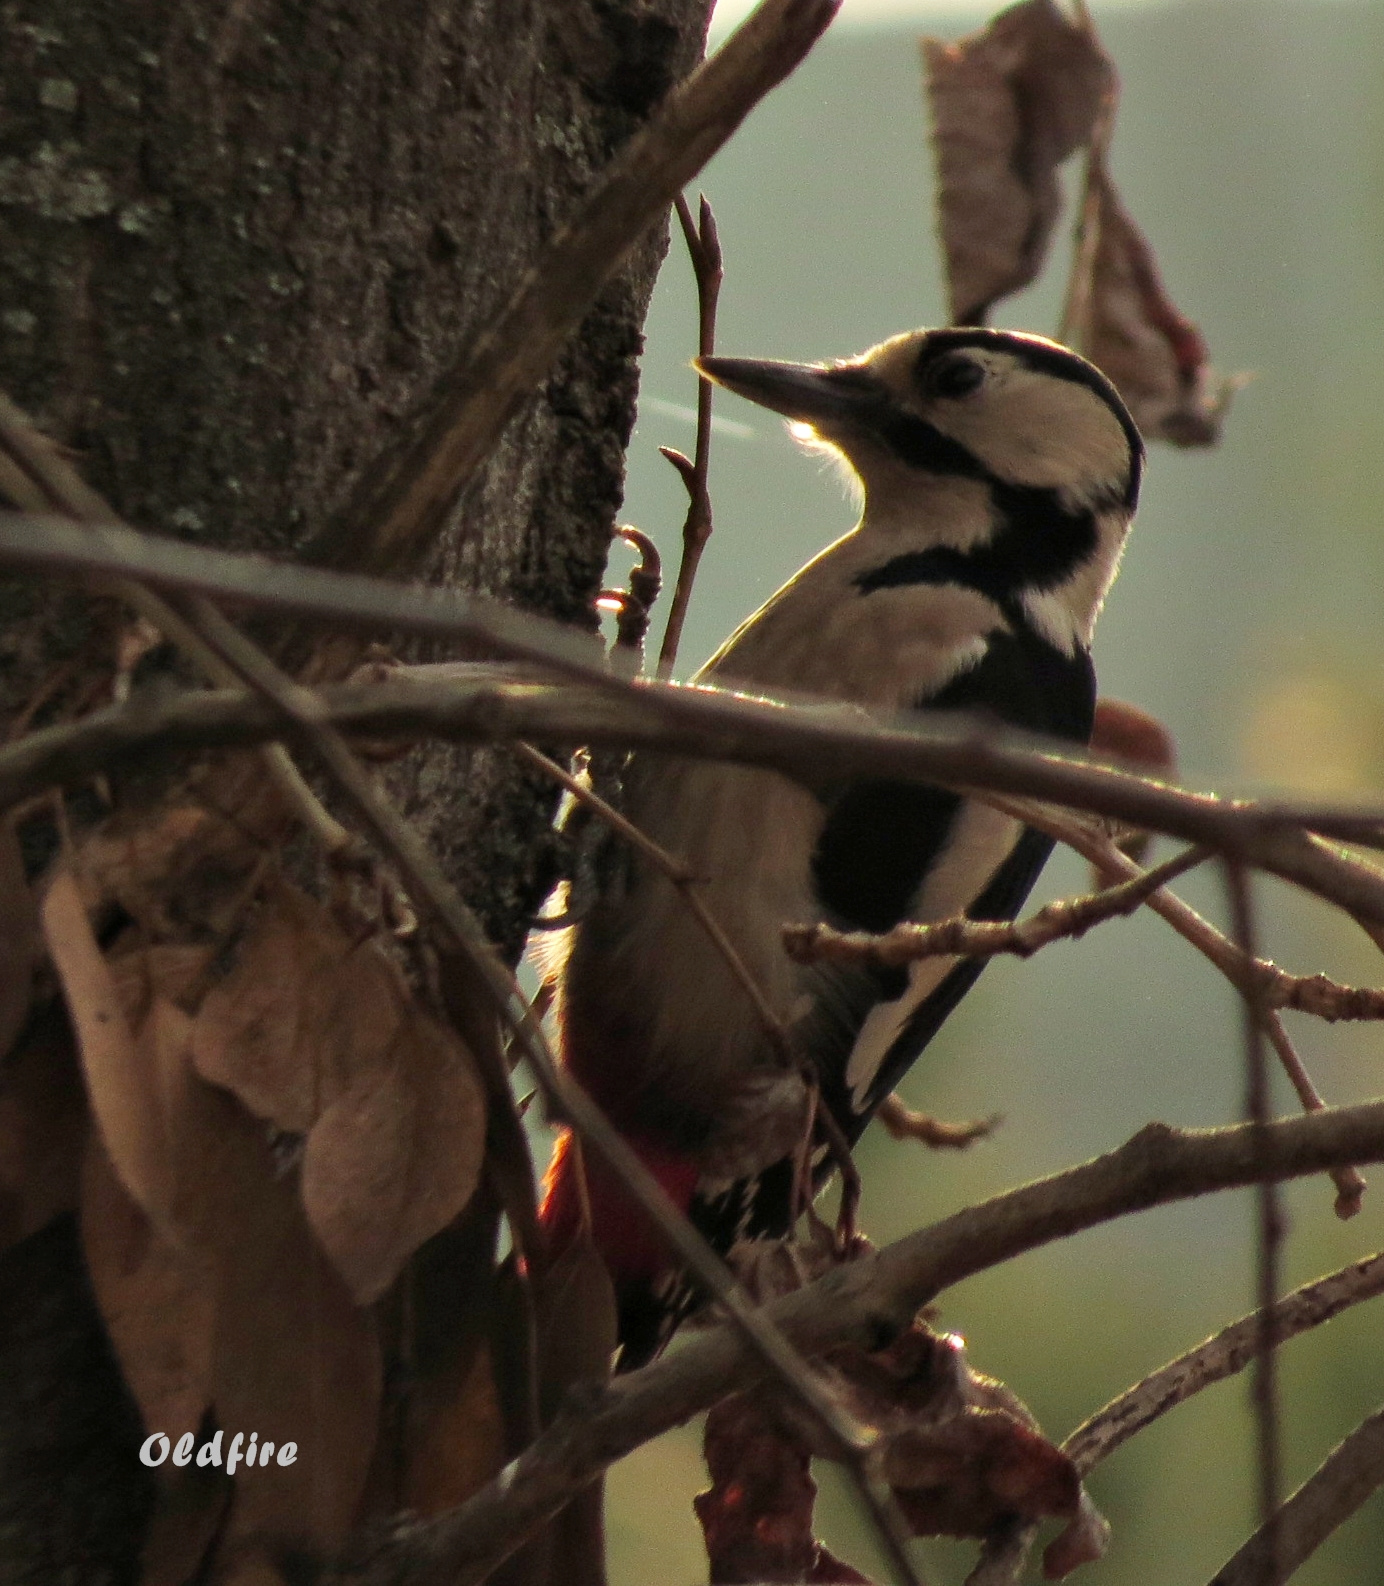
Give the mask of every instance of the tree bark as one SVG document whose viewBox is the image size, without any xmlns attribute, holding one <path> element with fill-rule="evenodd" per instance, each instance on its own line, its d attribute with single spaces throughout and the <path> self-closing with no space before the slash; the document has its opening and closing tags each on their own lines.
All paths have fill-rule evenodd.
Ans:
<svg viewBox="0 0 1384 1586">
<path fill-rule="evenodd" d="M 130 522 L 205 543 L 292 556 L 313 538 L 424 390 L 504 303 L 515 280 L 598 171 L 699 54 L 710 0 L 66 0 L 6 0 L 0 7 L 0 386 L 76 456 L 87 477 Z M 129 1401 L 98 1335 L 74 1240 L 48 1233 L 8 1253 L 7 1292 L 30 1297 L 0 1314 L 0 1383 L 30 1382 L 30 1392 L 0 1391 L 0 1582 L 134 1580 L 146 1483 L 135 1459 Z M 659 230 L 610 284 L 543 388 L 514 422 L 418 574 L 455 582 L 570 621 L 589 623 L 622 490 L 623 452 L 632 425 L 642 320 L 667 233 Z M 412 755 L 395 780 L 409 811 L 504 948 L 516 952 L 547 876 L 552 790 L 518 774 L 504 754 L 440 746 Z M 0 585 L 0 715 L 10 718 L 60 665 L 108 639 L 85 599 L 16 581 Z M 81 1479 L 38 1496 L 34 1481 L 74 1440 L 84 1448 Z"/>
</svg>

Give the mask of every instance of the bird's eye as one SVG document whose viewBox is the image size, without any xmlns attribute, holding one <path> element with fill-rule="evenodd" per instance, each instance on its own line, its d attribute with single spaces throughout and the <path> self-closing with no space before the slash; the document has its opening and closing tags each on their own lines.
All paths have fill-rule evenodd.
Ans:
<svg viewBox="0 0 1384 1586">
<path fill-rule="evenodd" d="M 923 383 L 927 396 L 958 400 L 972 393 L 984 383 L 987 371 L 982 364 L 963 354 L 955 353 L 937 359 L 924 371 Z"/>
</svg>

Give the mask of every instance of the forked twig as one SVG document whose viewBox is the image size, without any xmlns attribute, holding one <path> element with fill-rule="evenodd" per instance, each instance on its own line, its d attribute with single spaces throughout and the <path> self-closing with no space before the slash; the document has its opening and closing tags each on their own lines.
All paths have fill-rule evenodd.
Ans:
<svg viewBox="0 0 1384 1586">
<path fill-rule="evenodd" d="M 1210 1386 L 1244 1370 L 1256 1358 L 1261 1336 L 1261 1318 L 1257 1311 L 1239 1319 L 1131 1386 L 1076 1427 L 1061 1445 L 1083 1479 L 1134 1435 Z M 1276 1302 L 1272 1317 L 1274 1337 L 1280 1345 L 1327 1322 L 1350 1307 L 1384 1293 L 1384 1252 L 1362 1259 L 1304 1285 Z M 1022 1577 L 1025 1563 L 1040 1528 L 1035 1524 L 1021 1526 L 986 1550 L 966 1586 L 1014 1586 Z M 1280 1537 L 1280 1564 L 1297 1557 L 1294 1543 Z M 1316 1537 L 1315 1546 L 1353 1511 L 1353 1504 Z M 1260 1576 L 1248 1575 L 1243 1586 L 1258 1586 Z"/>
<path fill-rule="evenodd" d="M 693 460 L 671 447 L 659 447 L 660 453 L 677 469 L 690 499 L 682 533 L 682 557 L 659 656 L 658 674 L 667 678 L 673 670 L 699 562 L 713 531 L 712 508 L 708 486 L 713 383 L 699 372 L 696 437 Z M 713 211 L 704 194 L 699 201 L 699 223 L 695 223 L 684 195 L 677 195 L 676 210 L 694 271 L 698 298 L 698 357 L 714 354 L 717 304 L 724 273 L 723 257 Z"/>
</svg>

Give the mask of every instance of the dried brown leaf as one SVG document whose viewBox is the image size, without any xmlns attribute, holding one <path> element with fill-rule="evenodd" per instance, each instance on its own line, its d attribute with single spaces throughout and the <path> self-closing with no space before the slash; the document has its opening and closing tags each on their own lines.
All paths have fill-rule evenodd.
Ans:
<svg viewBox="0 0 1384 1586">
<path fill-rule="evenodd" d="M 216 1325 L 212 1372 L 214 1408 L 227 1451 L 236 1433 L 258 1432 L 261 1444 L 297 1443 L 295 1462 L 236 1470 L 236 1492 L 228 1532 L 239 1537 L 262 1531 L 329 1549 L 340 1545 L 349 1529 L 372 1460 L 378 1420 L 382 1368 L 373 1317 L 355 1306 L 345 1285 L 319 1249 L 307 1224 L 294 1175 L 278 1173 L 264 1125 L 251 1118 L 229 1094 L 192 1078 L 180 1145 L 180 1177 L 189 1187 L 181 1208 L 190 1241 L 212 1261 L 216 1272 Z"/>
<path fill-rule="evenodd" d="M 537 1287 L 540 1412 L 545 1423 L 556 1413 L 569 1389 L 578 1384 L 601 1384 L 608 1380 L 618 1340 L 618 1315 L 615 1291 L 605 1264 L 585 1228 L 575 1235 L 547 1269 Z M 548 1528 L 546 1566 L 549 1586 L 605 1586 L 604 1484 L 597 1481 L 568 1503 Z"/>
<path fill-rule="evenodd" d="M 354 949 L 324 908 L 295 887 L 279 885 L 245 942 L 236 968 L 204 999 L 192 1041 L 197 1072 L 205 1079 L 235 1093 L 250 1111 L 287 1131 L 306 1133 L 328 1105 L 364 1069 L 382 1066 L 397 1035 L 402 1001 L 399 977 L 385 957 L 367 943 Z"/>
<path fill-rule="evenodd" d="M 776 1418 L 763 1392 L 734 1394 L 709 1411 L 702 1447 L 713 1485 L 692 1500 L 703 1532 L 712 1582 L 791 1582 L 804 1580 L 818 1562 L 819 1546 L 813 1534 L 813 1513 L 817 1488 L 810 1472 L 812 1449 Z"/>
<path fill-rule="evenodd" d="M 174 1444 L 185 1432 L 196 1432 L 211 1397 L 214 1320 L 213 1272 L 208 1261 L 166 1239 L 123 1187 L 113 1169 L 98 1135 L 90 1136 L 82 1176 L 81 1228 L 84 1252 L 95 1296 L 128 1386 L 139 1406 L 147 1432 L 164 1432 Z"/>
<path fill-rule="evenodd" d="M 1074 344 L 1115 383 L 1145 439 L 1161 439 L 1183 447 L 1216 445 L 1232 397 L 1245 382 L 1242 376 L 1221 376 L 1210 366 L 1208 349 L 1199 328 L 1179 311 L 1165 291 L 1151 245 L 1125 209 L 1108 174 L 1099 165 L 1089 174 L 1095 197 L 1094 224 L 1099 228 L 1084 312 L 1074 330 Z"/>
<path fill-rule="evenodd" d="M 833 1351 L 828 1359 L 839 1397 L 851 1413 L 880 1432 L 880 1469 L 914 1531 L 920 1535 L 983 1536 L 997 1524 L 1015 1518 L 1076 1517 L 1081 1485 L 1072 1461 L 1044 1437 L 1024 1404 L 1002 1383 L 973 1371 L 960 1340 L 916 1324 L 885 1350 L 870 1354 L 850 1349 Z"/>
<path fill-rule="evenodd" d="M 449 1383 L 433 1382 L 423 1414 L 412 1417 L 401 1506 L 426 1517 L 446 1512 L 465 1500 L 497 1474 L 507 1459 L 505 1428 L 492 1355 L 486 1340 L 464 1358 L 458 1375 Z"/>
<path fill-rule="evenodd" d="M 555 1414 L 567 1389 L 577 1383 L 601 1383 L 608 1379 L 618 1339 L 618 1317 L 614 1288 L 605 1264 L 587 1232 L 578 1232 L 547 1269 L 537 1290 L 542 1414 L 545 1420 Z"/>
<path fill-rule="evenodd" d="M 382 1067 L 364 1070 L 322 1113 L 308 1135 L 302 1165 L 302 1198 L 313 1230 L 360 1305 L 370 1303 L 387 1289 L 414 1250 L 453 1220 L 474 1193 L 484 1155 L 486 1105 L 472 1059 L 458 1037 L 411 1005 L 399 1007 L 396 1032 Z"/>
<path fill-rule="evenodd" d="M 1083 1489 L 1076 1514 L 1062 1531 L 1045 1548 L 1043 1556 L 1043 1570 L 1045 1579 L 1061 1579 L 1083 1564 L 1094 1562 L 1102 1557 L 1109 1543 L 1111 1532 L 1109 1524 Z"/>
<path fill-rule="evenodd" d="M 172 1162 L 162 1094 L 153 1047 L 136 1041 L 121 1005 L 112 973 L 94 938 L 76 881 L 67 869 L 57 871 L 44 896 L 41 909 L 43 934 L 61 983 L 77 1039 L 88 1095 L 109 1159 L 124 1186 L 144 1210 L 157 1219 L 166 1219 L 173 1200 Z"/>
<path fill-rule="evenodd" d="M 156 998 L 162 998 L 181 1007 L 201 986 L 213 956 L 213 949 L 205 945 L 187 944 L 166 944 L 146 945 L 143 933 L 131 932 L 129 943 L 118 942 L 111 947 L 107 960 L 125 1017 L 132 1028 L 137 1029 L 143 1024 Z"/>
<path fill-rule="evenodd" d="M 12 821 L 0 821 L 0 1059 L 8 1052 L 23 1026 L 28 1014 L 33 974 L 39 946 L 38 916 L 27 881 L 19 839 Z"/>
<path fill-rule="evenodd" d="M 1029 284 L 1040 271 L 1062 203 L 1056 173 L 1061 163 L 1090 139 L 1117 86 L 1116 74 L 1093 32 L 1071 20 L 1053 0 L 1023 0 L 998 14 L 985 29 L 952 44 L 925 38 L 922 45 L 938 173 L 938 208 L 953 323 L 983 323 L 996 300 Z"/>
<path fill-rule="evenodd" d="M 379 1447 L 362 1509 L 371 1514 L 411 1511 L 424 1518 L 453 1509 L 499 1473 L 510 1453 L 496 1357 L 490 1341 L 491 1327 L 509 1324 L 497 1301 L 494 1266 L 499 1217 L 492 1195 L 481 1193 L 463 1215 L 427 1244 L 410 1264 L 398 1292 L 402 1302 L 394 1314 L 406 1320 L 409 1372 L 406 1392 Z"/>
<path fill-rule="evenodd" d="M 115 902 L 154 939 L 176 934 L 176 923 L 168 913 L 174 893 L 172 878 L 179 870 L 181 857 L 197 843 L 206 843 L 213 831 L 226 826 L 199 806 L 171 804 L 152 817 L 145 811 L 116 816 L 81 836 L 74 867 L 87 907 L 94 910 L 109 902 Z"/>
</svg>

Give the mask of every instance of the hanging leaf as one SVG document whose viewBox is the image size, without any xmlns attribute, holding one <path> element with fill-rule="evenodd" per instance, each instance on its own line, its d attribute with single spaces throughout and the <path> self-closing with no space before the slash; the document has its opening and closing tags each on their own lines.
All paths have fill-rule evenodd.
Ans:
<svg viewBox="0 0 1384 1586">
<path fill-rule="evenodd" d="M 32 981 L 39 943 L 37 911 L 27 882 L 20 844 L 13 822 L 0 819 L 0 1060 L 9 1050 L 28 1016 Z"/>
<path fill-rule="evenodd" d="M 302 1198 L 315 1233 L 359 1304 L 369 1304 L 387 1289 L 414 1250 L 454 1219 L 474 1193 L 485 1152 L 485 1103 L 473 1061 L 457 1036 L 404 1001 L 398 987 L 389 994 L 397 1019 L 393 1039 L 377 1065 L 363 1070 L 324 1110 L 308 1134 L 302 1165 Z"/>
<path fill-rule="evenodd" d="M 1041 270 L 1062 202 L 1056 171 L 1063 161 L 1090 141 L 1103 111 L 1114 99 L 1118 78 L 1093 31 L 1071 20 L 1053 0 L 1024 0 L 997 15 L 986 28 L 951 45 L 929 37 L 921 42 L 938 172 L 938 209 L 953 324 L 984 323 L 995 301 L 1031 283 Z"/>
<path fill-rule="evenodd" d="M 1233 395 L 1245 382 L 1245 376 L 1221 376 L 1210 366 L 1207 346 L 1199 328 L 1179 311 L 1165 291 L 1151 246 L 1127 212 L 1102 164 L 1096 161 L 1089 176 L 1094 202 L 1087 207 L 1088 222 L 1098 228 L 1089 284 L 1083 286 L 1087 302 L 1074 327 L 1073 344 L 1103 370 L 1115 384 L 1145 438 L 1163 440 L 1184 447 L 1216 445 Z"/>
</svg>

